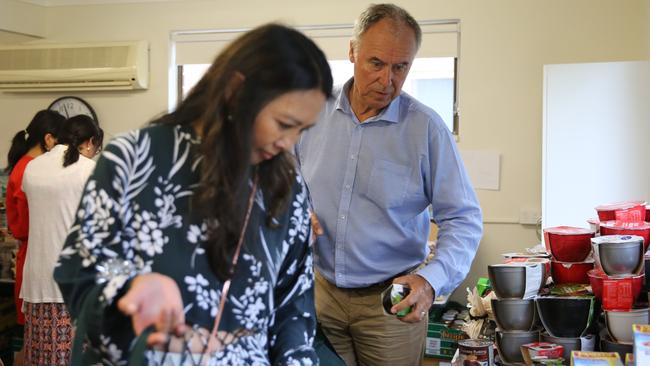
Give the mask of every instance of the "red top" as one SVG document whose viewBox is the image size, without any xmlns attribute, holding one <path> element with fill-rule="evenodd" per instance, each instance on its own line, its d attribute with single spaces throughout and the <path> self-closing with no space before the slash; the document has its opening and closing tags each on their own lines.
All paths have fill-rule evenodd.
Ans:
<svg viewBox="0 0 650 366">
<path fill-rule="evenodd" d="M 13 236 L 18 240 L 22 242 L 26 242 L 28 237 L 29 227 L 29 217 L 27 199 L 25 194 L 22 190 L 22 181 L 24 172 L 27 165 L 33 158 L 25 154 L 17 163 L 14 167 L 9 177 L 6 192 L 6 203 L 7 225 Z"/>
</svg>

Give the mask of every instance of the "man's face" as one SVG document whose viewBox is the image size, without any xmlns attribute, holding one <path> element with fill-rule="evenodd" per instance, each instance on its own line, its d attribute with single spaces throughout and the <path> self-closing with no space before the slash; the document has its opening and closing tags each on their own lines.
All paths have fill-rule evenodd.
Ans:
<svg viewBox="0 0 650 366">
<path fill-rule="evenodd" d="M 356 113 L 378 112 L 385 107 L 396 97 L 400 94 L 402 87 L 417 51 L 417 46 L 414 31 L 406 25 L 397 23 L 390 19 L 383 19 L 369 28 L 360 38 L 358 43 L 351 42 L 349 54 L 350 60 L 354 65 L 354 79 L 353 88 L 350 92 L 350 98 Z"/>
</svg>

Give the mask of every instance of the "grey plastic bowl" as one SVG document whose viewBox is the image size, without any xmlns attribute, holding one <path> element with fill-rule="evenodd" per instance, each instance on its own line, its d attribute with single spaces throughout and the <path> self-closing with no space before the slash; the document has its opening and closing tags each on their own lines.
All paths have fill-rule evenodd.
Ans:
<svg viewBox="0 0 650 366">
<path fill-rule="evenodd" d="M 529 331 L 535 327 L 537 318 L 534 299 L 522 300 L 524 299 L 492 299 L 491 304 L 495 319 L 498 326 L 501 330 L 508 331 L 513 331 L 517 330 L 522 331 Z"/>
<path fill-rule="evenodd" d="M 609 276 L 638 274 L 644 262 L 643 241 L 623 243 L 602 243 L 598 245 L 598 250 L 599 260 L 603 270 Z"/>
<path fill-rule="evenodd" d="M 488 273 L 491 285 L 494 291 L 499 299 L 520 299 L 525 295 L 526 285 L 526 270 L 524 266 L 488 265 Z"/>
<path fill-rule="evenodd" d="M 496 341 L 498 352 L 502 360 L 503 361 L 508 364 L 519 363 L 524 363 L 523 356 L 520 349 L 521 345 L 534 342 L 539 342 L 540 330 L 528 331 L 505 331 L 497 330 L 496 335 Z"/>
<path fill-rule="evenodd" d="M 581 337 L 590 324 L 594 309 L 594 297 L 563 297 L 549 296 L 547 297 L 537 297 L 536 302 L 538 314 L 543 325 L 549 335 L 556 337 L 571 338 L 576 338 Z"/>
<path fill-rule="evenodd" d="M 544 332 L 541 336 L 543 342 L 547 342 L 562 345 L 564 349 L 563 353 L 563 357 L 567 365 L 570 364 L 571 352 L 575 350 L 580 351 L 582 346 L 581 343 L 581 338 L 575 338 L 555 337 L 545 333 Z"/>
<path fill-rule="evenodd" d="M 650 324 L 650 309 L 646 308 L 642 308 L 640 309 L 634 309 L 627 311 L 611 311 L 605 310 L 605 320 L 608 333 L 610 335 L 611 339 L 619 343 L 625 343 L 630 344 L 634 341 L 633 330 L 633 324 Z"/>
<path fill-rule="evenodd" d="M 617 352 L 623 361 L 625 359 L 626 353 L 633 353 L 634 346 L 631 344 L 624 344 L 615 342 L 608 336 L 604 336 L 606 337 L 601 337 L 600 346 L 601 351 L 608 352 Z"/>
</svg>

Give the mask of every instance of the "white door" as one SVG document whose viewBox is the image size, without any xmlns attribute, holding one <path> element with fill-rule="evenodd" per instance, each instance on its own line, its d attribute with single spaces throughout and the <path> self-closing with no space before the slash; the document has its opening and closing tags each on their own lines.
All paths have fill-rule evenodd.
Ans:
<svg viewBox="0 0 650 366">
<path fill-rule="evenodd" d="M 627 62 L 545 65 L 544 72 L 543 159 L 542 210 L 543 227 L 563 225 L 589 227 L 585 220 L 597 216 L 594 207 L 604 203 L 632 200 L 650 200 L 650 61 Z"/>
</svg>

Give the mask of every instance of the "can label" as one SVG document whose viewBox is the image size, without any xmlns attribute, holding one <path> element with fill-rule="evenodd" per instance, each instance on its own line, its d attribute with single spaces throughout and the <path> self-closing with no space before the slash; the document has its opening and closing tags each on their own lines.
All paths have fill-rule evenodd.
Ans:
<svg viewBox="0 0 650 366">
<path fill-rule="evenodd" d="M 386 314 L 391 314 L 390 310 L 394 304 L 395 305 L 402 301 L 405 297 L 409 295 L 410 291 L 409 287 L 401 284 L 391 284 L 387 289 L 383 291 L 381 295 L 383 307 Z M 399 311 L 395 314 L 398 317 L 402 317 L 406 315 L 412 310 L 410 306 L 406 308 Z"/>
<path fill-rule="evenodd" d="M 467 340 L 462 340 L 458 342 L 460 366 L 494 366 L 494 347 L 492 342 L 485 340 L 469 339 Z"/>
</svg>

